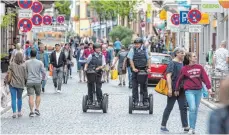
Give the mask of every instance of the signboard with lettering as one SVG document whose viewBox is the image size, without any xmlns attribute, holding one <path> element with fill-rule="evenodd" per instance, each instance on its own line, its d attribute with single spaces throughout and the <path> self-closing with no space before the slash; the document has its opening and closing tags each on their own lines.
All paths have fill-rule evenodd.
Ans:
<svg viewBox="0 0 229 135">
<path fill-rule="evenodd" d="M 201 0 L 201 9 L 200 7 L 202 13 L 203 12 L 210 12 L 208 13 L 212 12 L 211 13 L 221 12 L 221 7 L 218 1 L 219 0 Z"/>
<path fill-rule="evenodd" d="M 202 26 L 200 25 L 189 25 L 189 32 L 192 33 L 201 33 Z"/>
<path fill-rule="evenodd" d="M 21 18 L 31 18 L 32 16 L 32 10 L 28 9 L 19 9 L 18 12 L 18 17 Z"/>
</svg>

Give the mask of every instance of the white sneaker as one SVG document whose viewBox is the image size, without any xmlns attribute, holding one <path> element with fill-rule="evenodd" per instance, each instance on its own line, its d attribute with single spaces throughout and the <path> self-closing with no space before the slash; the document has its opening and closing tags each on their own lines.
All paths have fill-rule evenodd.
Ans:
<svg viewBox="0 0 229 135">
<path fill-rule="evenodd" d="M 61 90 L 57 90 L 57 93 L 61 93 Z"/>
<path fill-rule="evenodd" d="M 188 133 L 189 134 L 195 134 L 195 130 L 194 129 L 190 129 Z"/>
</svg>

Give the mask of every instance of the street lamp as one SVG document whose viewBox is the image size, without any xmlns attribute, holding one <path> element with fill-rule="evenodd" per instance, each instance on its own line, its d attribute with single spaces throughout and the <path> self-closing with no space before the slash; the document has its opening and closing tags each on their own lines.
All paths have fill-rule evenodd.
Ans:
<svg viewBox="0 0 229 135">
<path fill-rule="evenodd" d="M 92 36 L 91 33 L 91 28 L 92 30 L 91 23 L 93 22 L 93 18 L 91 17 L 89 18 L 90 28 L 90 36 Z"/>
</svg>

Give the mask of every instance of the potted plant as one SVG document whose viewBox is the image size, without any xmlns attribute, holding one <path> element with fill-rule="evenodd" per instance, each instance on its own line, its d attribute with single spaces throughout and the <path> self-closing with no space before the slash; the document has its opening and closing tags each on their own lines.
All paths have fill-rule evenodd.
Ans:
<svg viewBox="0 0 229 135">
<path fill-rule="evenodd" d="M 74 16 L 73 19 L 75 21 L 79 21 L 79 16 Z"/>
<path fill-rule="evenodd" d="M 9 61 L 9 59 L 8 54 L 4 53 L 2 54 L 1 54 L 0 58 L 1 56 L 1 69 L 2 73 L 4 73 L 8 71 Z"/>
</svg>

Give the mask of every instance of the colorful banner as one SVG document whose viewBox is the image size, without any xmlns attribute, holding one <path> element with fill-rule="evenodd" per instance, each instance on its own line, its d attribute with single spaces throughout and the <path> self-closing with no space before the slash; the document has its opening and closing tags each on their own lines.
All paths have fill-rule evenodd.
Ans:
<svg viewBox="0 0 229 135">
<path fill-rule="evenodd" d="M 151 21 L 152 13 L 151 15 L 152 9 L 152 5 L 151 4 L 147 4 L 147 22 L 151 22 Z"/>
</svg>

